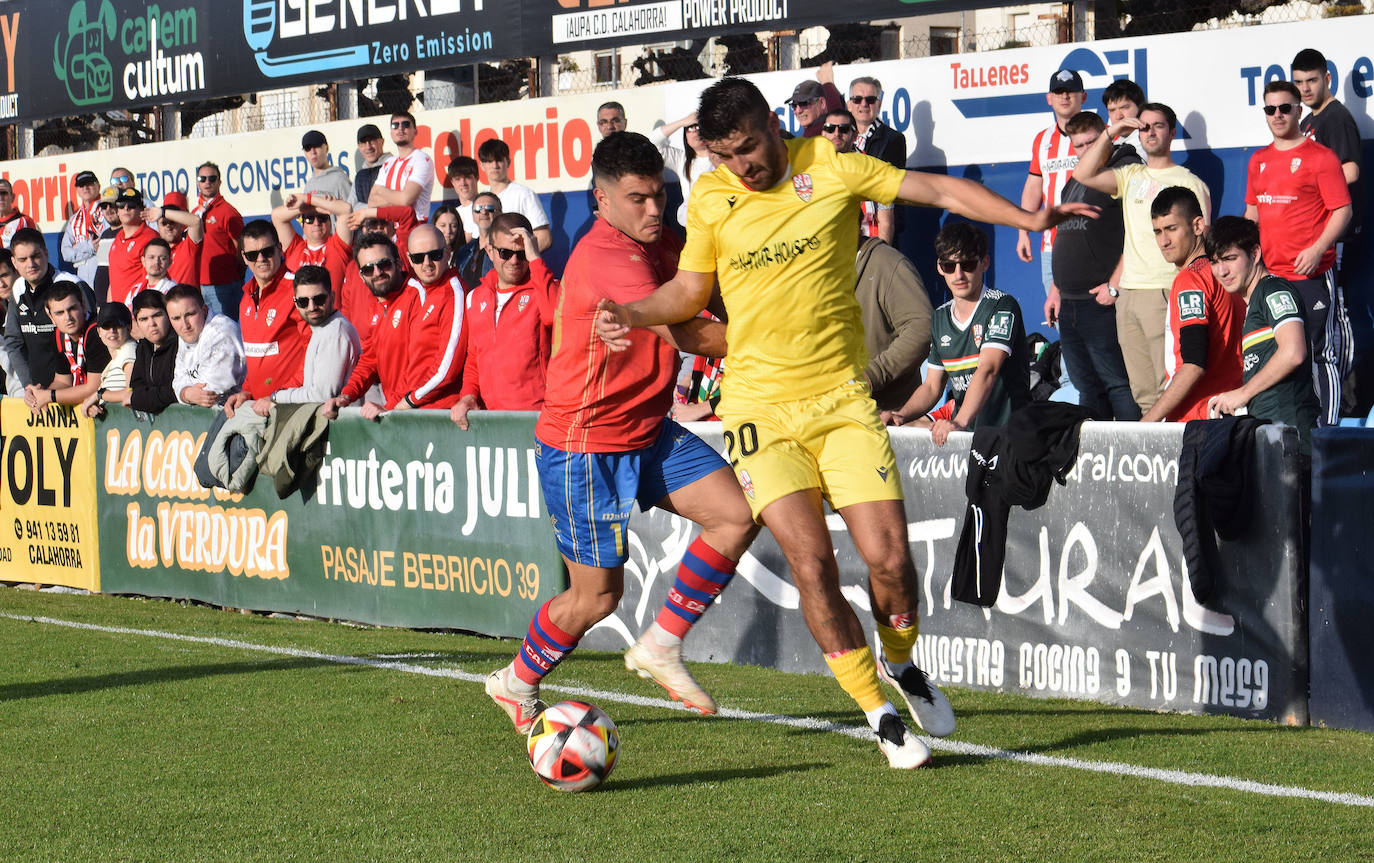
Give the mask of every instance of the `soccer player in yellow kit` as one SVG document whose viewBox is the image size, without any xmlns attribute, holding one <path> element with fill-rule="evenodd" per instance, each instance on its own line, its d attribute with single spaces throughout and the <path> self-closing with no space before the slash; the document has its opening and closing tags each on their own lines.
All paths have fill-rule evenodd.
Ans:
<svg viewBox="0 0 1374 863">
<path fill-rule="evenodd" d="M 627 329 L 688 321 L 707 305 L 717 281 L 727 315 L 728 368 L 720 407 L 728 456 L 756 519 L 769 528 L 789 563 L 807 624 L 840 684 L 865 713 L 892 768 L 915 768 L 930 762 L 929 748 L 907 728 L 880 688 L 880 676 L 899 690 L 918 724 L 930 735 L 946 736 L 955 728 L 950 704 L 911 660 L 917 633 L 918 582 L 910 555 L 900 479 L 890 442 L 863 376 L 867 361 L 859 307 L 852 291 L 859 208 L 864 199 L 888 204 L 896 200 L 946 209 L 976 219 L 1041 232 L 1072 214 L 1093 215 L 1096 209 L 1076 203 L 1030 213 L 970 180 L 904 171 L 859 153 L 839 154 L 823 138 L 781 140 L 779 120 L 755 86 L 742 78 L 724 78 L 703 92 L 698 113 L 699 135 L 722 165 L 694 183 L 688 209 L 687 240 L 676 276 L 648 297 L 622 306 L 602 299 L 598 331 L 612 348 L 626 344 Z M 876 660 L 866 642 L 863 627 L 842 593 L 822 501 L 840 513 L 869 572 L 869 594 L 883 653 Z"/>
</svg>

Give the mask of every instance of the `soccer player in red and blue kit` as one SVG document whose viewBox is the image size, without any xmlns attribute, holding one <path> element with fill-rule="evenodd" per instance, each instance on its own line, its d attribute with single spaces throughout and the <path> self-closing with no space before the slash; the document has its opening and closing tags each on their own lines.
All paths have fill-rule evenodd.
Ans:
<svg viewBox="0 0 1374 863">
<path fill-rule="evenodd" d="M 537 463 L 543 494 L 569 574 L 569 589 L 540 607 L 514 660 L 489 676 L 485 691 L 507 712 L 519 733 L 526 733 L 540 711 L 539 685 L 593 625 L 614 611 L 621 599 L 632 505 L 657 506 L 702 525 L 702 532 L 688 547 L 665 605 L 654 622 L 624 656 L 627 668 L 662 685 L 673 697 L 703 713 L 715 713 L 716 703 L 694 680 L 681 661 L 682 638 L 733 576 L 736 564 L 758 531 L 732 470 L 715 450 L 668 418 L 677 373 L 678 349 L 714 356 L 724 355 L 724 325 L 701 318 L 679 325 L 634 331 L 628 351 L 612 353 L 593 330 L 598 301 L 605 296 L 622 303 L 647 296 L 676 273 L 681 242 L 662 228 L 666 196 L 659 150 L 641 134 L 616 132 L 599 142 L 592 163 L 599 218 L 576 246 L 566 266 L 556 317 L 544 404 L 535 430 Z"/>
</svg>

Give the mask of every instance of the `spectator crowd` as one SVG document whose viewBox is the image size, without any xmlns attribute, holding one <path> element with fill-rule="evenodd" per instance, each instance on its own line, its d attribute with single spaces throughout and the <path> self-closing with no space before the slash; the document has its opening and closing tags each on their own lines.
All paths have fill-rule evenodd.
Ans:
<svg viewBox="0 0 1374 863">
<path fill-rule="evenodd" d="M 543 257 L 555 240 L 538 195 L 510 178 L 511 150 L 492 139 L 442 169 L 453 198 L 431 202 L 437 166 L 416 144 L 417 119 L 404 110 L 389 118 L 389 145 L 375 124 L 360 127 L 353 176 L 330 164 L 326 135 L 309 130 L 300 143 L 314 175 L 265 219 L 246 221 L 222 192 L 220 167 L 207 161 L 195 171 L 195 190 L 147 202 L 127 168 L 113 170 L 105 188 L 93 171 L 80 171 L 56 262 L 32 219 L 17 210 L 9 181 L 0 180 L 0 300 L 5 322 L 0 364 L 6 392 L 38 411 L 55 401 L 97 416 L 111 402 L 153 414 L 174 403 L 269 415 L 275 403 L 319 403 L 325 417 L 356 404 L 368 419 L 393 410 L 440 409 L 466 430 L 472 410 L 539 410 L 561 285 Z M 1079 71 L 1058 69 L 1046 88 L 1052 122 L 1033 138 L 1021 205 L 1030 210 L 1081 201 L 1098 208 L 1097 218 L 1074 217 L 1038 238 L 1045 322 L 1057 328 L 1072 399 L 1100 421 L 1179 421 L 1246 411 L 1308 431 L 1338 421 L 1353 361 L 1352 335 L 1342 296 L 1344 245 L 1359 238 L 1362 213 L 1361 143 L 1356 122 L 1331 92 L 1327 61 L 1308 48 L 1292 59 L 1290 80 L 1265 85 L 1261 112 L 1272 140 L 1249 160 L 1243 213 L 1216 216 L 1208 185 L 1171 156 L 1179 125 L 1174 111 L 1126 79 L 1107 86 L 1101 106 L 1090 106 Z M 952 431 L 999 424 L 1031 397 L 1025 315 L 1013 296 L 984 285 L 991 264 L 987 236 L 977 225 L 950 220 L 934 242 L 934 261 L 951 299 L 935 309 L 914 264 L 894 246 L 902 209 L 865 201 L 856 214 L 855 289 L 870 359 L 866 381 L 886 422 L 928 425 L 937 444 Z M 803 136 L 825 136 L 838 152 L 906 167 L 906 140 L 881 120 L 884 92 L 877 78 L 857 77 L 842 95 L 827 63 L 786 100 Z M 717 166 L 691 114 L 647 132 L 683 186 L 677 222 L 687 225 L 692 182 Z M 729 360 L 684 355 L 673 413 L 681 419 L 709 419 Z M 596 112 L 602 136 L 626 133 L 624 106 L 609 101 Z M 1030 264 L 1036 243 L 1022 231 L 1016 254 Z"/>
</svg>

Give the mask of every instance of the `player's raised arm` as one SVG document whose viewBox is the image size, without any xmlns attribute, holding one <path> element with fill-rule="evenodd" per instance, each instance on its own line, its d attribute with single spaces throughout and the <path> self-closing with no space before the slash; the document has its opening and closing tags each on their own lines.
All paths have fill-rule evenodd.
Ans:
<svg viewBox="0 0 1374 863">
<path fill-rule="evenodd" d="M 980 184 L 967 179 L 907 170 L 898 192 L 898 199 L 904 203 L 941 208 L 976 221 L 1004 225 L 1033 232 L 1044 231 L 1073 216 L 1097 217 L 1099 211 L 1097 207 L 1080 202 L 1063 204 L 1033 212 L 1024 209 Z"/>
</svg>

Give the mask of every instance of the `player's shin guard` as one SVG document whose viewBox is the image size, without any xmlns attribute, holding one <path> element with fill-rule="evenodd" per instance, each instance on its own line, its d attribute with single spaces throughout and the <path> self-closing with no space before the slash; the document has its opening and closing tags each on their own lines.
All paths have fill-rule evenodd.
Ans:
<svg viewBox="0 0 1374 863">
<path fill-rule="evenodd" d="M 913 648 L 917 640 L 919 630 L 917 614 L 913 611 L 889 616 L 887 624 L 877 622 L 878 637 L 883 649 L 883 657 L 891 666 L 901 666 L 910 661 Z"/>
<path fill-rule="evenodd" d="M 888 701 L 881 692 L 876 665 L 871 649 L 866 647 L 826 654 L 826 661 L 840 685 L 865 713 L 882 708 Z"/>
<path fill-rule="evenodd" d="M 737 563 L 723 556 L 698 537 L 685 552 L 674 583 L 655 621 L 665 632 L 682 639 L 704 613 L 733 577 Z"/>
<path fill-rule="evenodd" d="M 550 600 L 543 605 L 532 620 L 516 660 L 512 666 L 515 676 L 521 681 L 536 688 L 541 680 L 577 646 L 577 638 L 563 631 L 554 624 L 549 615 Z"/>
</svg>

